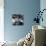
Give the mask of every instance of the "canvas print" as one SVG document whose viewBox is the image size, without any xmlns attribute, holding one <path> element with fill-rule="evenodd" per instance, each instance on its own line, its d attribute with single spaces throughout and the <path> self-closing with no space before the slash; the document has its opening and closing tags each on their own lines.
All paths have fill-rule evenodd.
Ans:
<svg viewBox="0 0 46 46">
<path fill-rule="evenodd" d="M 12 17 L 12 25 L 23 25 L 24 23 L 24 16 L 23 16 L 20 14 L 13 14 Z"/>
</svg>

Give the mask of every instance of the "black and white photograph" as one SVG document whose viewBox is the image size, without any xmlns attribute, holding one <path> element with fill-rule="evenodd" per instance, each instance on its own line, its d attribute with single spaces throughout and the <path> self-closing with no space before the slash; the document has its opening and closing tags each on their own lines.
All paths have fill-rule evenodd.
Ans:
<svg viewBox="0 0 46 46">
<path fill-rule="evenodd" d="M 15 25 L 24 25 L 24 16 L 20 14 L 13 14 L 12 17 L 12 24 Z"/>
</svg>

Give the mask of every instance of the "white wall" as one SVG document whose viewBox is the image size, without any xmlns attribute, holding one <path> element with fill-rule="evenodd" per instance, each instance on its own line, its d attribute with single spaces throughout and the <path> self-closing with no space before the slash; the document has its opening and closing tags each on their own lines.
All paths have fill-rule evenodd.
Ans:
<svg viewBox="0 0 46 46">
<path fill-rule="evenodd" d="M 46 0 L 40 0 L 40 7 L 41 11 L 44 9 L 46 9 Z M 44 21 L 40 23 L 41 25 L 46 26 L 46 11 L 43 12 L 43 17 Z"/>
<path fill-rule="evenodd" d="M 4 41 L 4 7 L 3 9 L 4 6 L 4 2 L 3 4 L 4 0 L 0 0 L 0 42 Z"/>
</svg>

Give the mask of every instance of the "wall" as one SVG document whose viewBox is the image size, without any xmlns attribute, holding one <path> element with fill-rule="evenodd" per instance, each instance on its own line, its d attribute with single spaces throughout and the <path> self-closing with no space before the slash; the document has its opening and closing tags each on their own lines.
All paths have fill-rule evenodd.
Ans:
<svg viewBox="0 0 46 46">
<path fill-rule="evenodd" d="M 40 0 L 4 0 L 5 3 L 3 4 L 5 5 L 4 8 L 4 28 L 5 26 L 4 30 L 5 40 L 10 41 L 17 41 L 21 38 L 25 36 L 30 30 L 31 32 L 32 24 L 32 19 L 33 21 L 34 17 L 36 17 L 35 11 L 36 12 L 38 12 L 40 8 Z M 22 26 L 13 26 L 12 23 L 11 19 L 12 15 L 13 14 L 23 14 L 24 16 L 24 25 Z"/>
<path fill-rule="evenodd" d="M 46 0 L 41 0 L 40 3 L 40 7 L 41 11 L 44 9 L 46 9 Z M 46 26 L 46 19 L 45 21 L 46 17 L 46 11 L 44 11 L 42 16 L 43 18 L 43 23 L 41 20 L 40 25 Z"/>
<path fill-rule="evenodd" d="M 4 41 L 4 4 L 3 1 L 5 0 L 0 0 L 0 42 Z"/>
</svg>

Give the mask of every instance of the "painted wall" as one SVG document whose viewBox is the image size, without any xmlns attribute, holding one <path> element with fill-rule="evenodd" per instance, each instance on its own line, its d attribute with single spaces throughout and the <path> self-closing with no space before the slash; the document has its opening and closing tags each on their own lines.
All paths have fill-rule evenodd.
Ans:
<svg viewBox="0 0 46 46">
<path fill-rule="evenodd" d="M 41 0 L 40 3 L 40 7 L 41 11 L 44 9 L 46 9 L 46 0 Z M 44 21 L 42 22 L 41 20 L 40 25 L 46 26 L 46 11 L 44 11 L 42 16 Z"/>
<path fill-rule="evenodd" d="M 32 26 L 32 22 L 34 18 L 35 16 L 36 18 L 36 16 L 35 12 L 39 11 L 40 7 L 40 0 L 5 0 L 4 3 L 5 1 L 4 6 L 5 4 L 4 9 L 4 21 L 5 19 L 4 23 L 5 21 L 4 25 L 5 29 L 4 28 L 5 40 L 10 41 L 17 41 L 21 38 L 25 36 L 29 31 L 31 31 Z M 24 25 L 22 26 L 13 26 L 12 23 L 11 19 L 12 15 L 13 14 L 20 14 L 24 15 Z"/>
</svg>

